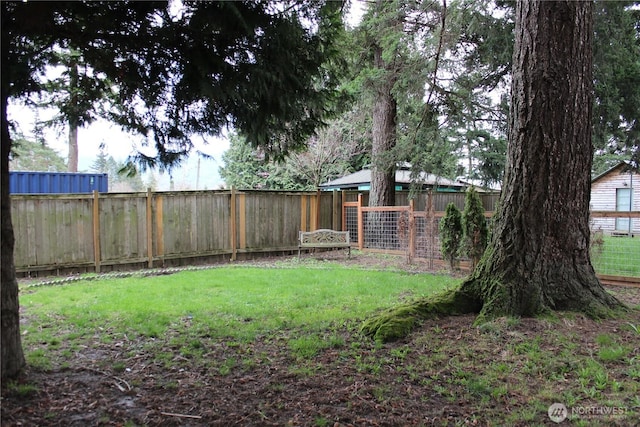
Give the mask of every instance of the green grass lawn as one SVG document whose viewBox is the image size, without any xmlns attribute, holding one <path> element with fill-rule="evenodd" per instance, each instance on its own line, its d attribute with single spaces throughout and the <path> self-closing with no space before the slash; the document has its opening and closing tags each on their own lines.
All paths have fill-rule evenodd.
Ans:
<svg viewBox="0 0 640 427">
<path fill-rule="evenodd" d="M 170 275 L 79 282 L 53 287 L 32 288 L 21 294 L 21 304 L 32 320 L 25 325 L 27 343 L 30 339 L 47 340 L 37 335 L 55 332 L 41 326 L 53 322 L 68 325 L 68 335 L 91 334 L 104 327 L 122 333 L 156 337 L 162 335 L 169 328 L 187 321 L 196 328 L 206 329 L 208 336 L 250 340 L 259 334 L 276 329 L 302 327 L 316 329 L 326 328 L 329 324 L 363 317 L 378 309 L 390 306 L 403 299 L 429 294 L 455 284 L 457 280 L 447 276 L 356 270 L 342 268 L 326 269 L 292 268 L 286 269 L 242 268 L 226 267 L 206 270 L 182 272 Z"/>
<path fill-rule="evenodd" d="M 388 344 L 377 343 L 358 332 L 364 319 L 379 310 L 456 285 L 460 279 L 439 275 L 393 271 L 371 271 L 326 263 L 322 268 L 306 261 L 296 262 L 286 268 L 224 267 L 156 276 L 78 281 L 57 286 L 21 287 L 22 337 L 30 374 L 21 382 L 10 383 L 3 395 L 3 422 L 19 421 L 25 425 L 65 425 L 74 417 L 88 425 L 175 425 L 169 417 L 194 415 L 194 425 L 341 425 L 551 425 L 547 409 L 557 401 L 571 408 L 618 408 L 620 416 L 600 415 L 595 419 L 570 411 L 568 425 L 585 426 L 640 425 L 640 313 L 632 310 L 619 319 L 590 320 L 577 313 L 555 313 L 540 319 L 499 318 L 475 329 L 472 315 L 426 320 L 409 338 Z"/>
<path fill-rule="evenodd" d="M 601 244 L 592 245 L 592 261 L 595 269 L 598 274 L 619 276 L 640 277 L 640 238 L 602 236 Z"/>
</svg>

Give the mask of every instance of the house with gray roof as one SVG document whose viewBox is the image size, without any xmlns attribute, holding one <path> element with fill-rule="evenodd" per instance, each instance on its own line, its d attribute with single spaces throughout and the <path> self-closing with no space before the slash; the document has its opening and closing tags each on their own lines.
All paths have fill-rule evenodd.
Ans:
<svg viewBox="0 0 640 427">
<path fill-rule="evenodd" d="M 334 180 L 321 184 L 319 189 L 326 190 L 355 190 L 366 191 L 370 190 L 371 184 L 371 169 L 364 169 Z M 433 189 L 439 192 L 464 192 L 469 184 L 457 180 L 453 180 L 425 172 L 421 172 L 415 180 L 416 183 L 421 183 L 423 189 Z M 402 166 L 396 170 L 395 179 L 396 191 L 407 190 L 410 188 L 412 181 L 410 168 L 406 166 Z"/>
</svg>

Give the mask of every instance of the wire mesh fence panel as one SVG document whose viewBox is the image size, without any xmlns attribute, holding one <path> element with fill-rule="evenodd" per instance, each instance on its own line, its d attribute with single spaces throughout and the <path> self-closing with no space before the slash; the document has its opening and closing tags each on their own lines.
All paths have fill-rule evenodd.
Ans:
<svg viewBox="0 0 640 427">
<path fill-rule="evenodd" d="M 415 221 L 416 233 L 416 248 L 415 253 L 416 258 L 423 258 L 430 262 L 430 265 L 433 266 L 433 261 L 444 261 L 444 257 L 441 250 L 440 221 L 443 219 L 441 215 L 429 217 L 428 215 L 424 217 L 417 216 Z M 457 262 L 462 261 L 468 262 L 469 258 L 464 252 L 462 245 L 456 257 Z"/>
<path fill-rule="evenodd" d="M 345 212 L 344 216 L 345 224 L 345 231 L 349 231 L 350 241 L 356 244 L 359 240 L 358 233 L 358 206 L 345 206 L 344 208 Z"/>
<path fill-rule="evenodd" d="M 406 206 L 378 208 L 351 206 L 345 206 L 345 217 L 346 229 L 350 231 L 353 243 L 358 241 L 359 229 L 363 234 L 363 249 L 395 253 L 405 253 L 410 259 L 425 260 L 434 268 L 444 261 L 441 251 L 439 223 L 444 212 L 433 209 L 433 203 L 432 208 L 424 211 L 414 211 Z M 610 280 L 626 280 L 637 281 L 640 277 L 640 237 L 633 227 L 627 227 L 632 231 L 624 233 L 613 227 L 609 230 L 602 227 L 605 220 L 611 222 L 610 214 L 600 218 L 592 213 L 591 259 L 596 272 L 603 278 Z M 466 269 L 470 261 L 462 247 L 456 259 Z M 362 214 L 362 224 L 358 224 L 360 209 Z M 491 217 L 488 226 L 492 226 Z M 631 221 L 640 221 L 632 217 Z"/>
<path fill-rule="evenodd" d="M 591 242 L 591 255 L 592 263 L 596 272 L 601 275 L 612 276 L 640 278 L 640 238 L 636 237 L 608 235 L 601 232 L 592 233 Z"/>
<path fill-rule="evenodd" d="M 430 250 L 430 246 L 429 237 L 426 230 L 427 224 L 427 220 L 426 216 L 420 215 L 414 215 L 414 224 L 416 239 L 415 237 L 414 256 L 418 258 L 430 258 L 431 253 Z"/>
<path fill-rule="evenodd" d="M 422 212 L 418 212 L 414 214 L 415 239 L 414 256 L 420 259 L 424 259 L 430 262 L 430 266 L 433 266 L 433 260 L 437 260 L 442 259 L 440 248 L 440 242 L 438 230 L 438 219 L 432 216 L 428 216 Z"/>
<path fill-rule="evenodd" d="M 407 251 L 409 239 L 409 216 L 406 210 L 401 211 L 381 210 L 383 211 L 373 210 L 365 210 L 363 214 L 364 248 L 371 249 L 398 251 Z"/>
</svg>

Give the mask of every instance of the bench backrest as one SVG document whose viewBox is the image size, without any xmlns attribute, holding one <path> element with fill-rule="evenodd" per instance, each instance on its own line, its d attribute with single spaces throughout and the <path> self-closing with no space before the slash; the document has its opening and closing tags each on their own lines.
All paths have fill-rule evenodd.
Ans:
<svg viewBox="0 0 640 427">
<path fill-rule="evenodd" d="M 350 244 L 349 231 L 338 231 L 327 229 L 320 229 L 309 232 L 300 232 L 299 236 L 301 245 L 308 244 L 321 245 L 325 245 L 329 246 L 337 244 Z"/>
</svg>

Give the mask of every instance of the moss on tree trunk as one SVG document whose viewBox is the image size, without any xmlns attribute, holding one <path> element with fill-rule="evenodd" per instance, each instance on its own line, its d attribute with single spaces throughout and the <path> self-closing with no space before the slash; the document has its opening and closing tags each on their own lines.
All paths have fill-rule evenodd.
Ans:
<svg viewBox="0 0 640 427">
<path fill-rule="evenodd" d="M 468 293 L 466 288 L 458 287 L 443 292 L 431 297 L 400 305 L 373 316 L 363 323 L 361 330 L 364 334 L 373 338 L 378 341 L 386 342 L 401 338 L 410 333 L 420 320 L 441 316 L 458 315 L 477 312 L 482 308 L 481 301 L 472 293 Z"/>
</svg>

